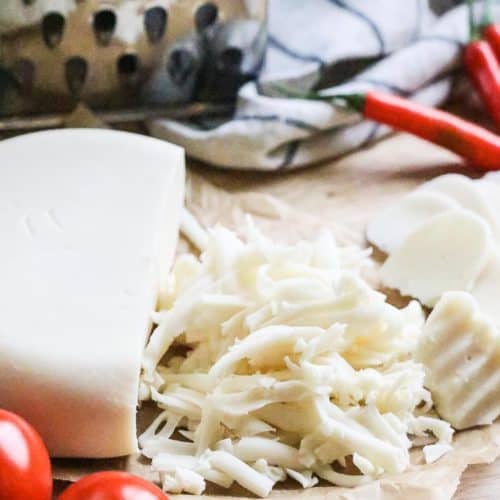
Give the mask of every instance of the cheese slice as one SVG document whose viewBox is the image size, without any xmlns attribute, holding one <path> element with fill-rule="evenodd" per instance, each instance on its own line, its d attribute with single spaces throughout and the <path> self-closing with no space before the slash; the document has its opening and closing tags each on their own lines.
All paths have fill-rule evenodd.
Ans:
<svg viewBox="0 0 500 500">
<path fill-rule="evenodd" d="M 498 228 L 497 217 L 494 210 L 484 192 L 479 187 L 478 183 L 463 175 L 457 174 L 447 174 L 435 178 L 421 186 L 417 191 L 439 193 L 447 196 L 457 202 L 460 207 L 473 212 L 484 219 L 490 226 L 496 237 L 500 239 L 500 231 Z"/>
<path fill-rule="evenodd" d="M 486 265 L 472 287 L 471 293 L 478 302 L 481 312 L 488 316 L 493 323 L 500 327 L 500 255 L 497 250 L 492 252 Z"/>
<path fill-rule="evenodd" d="M 0 407 L 19 413 L 35 426 L 42 435 L 53 457 L 112 457 L 136 452 L 136 410 L 142 352 L 150 327 L 150 314 L 155 307 L 161 283 L 165 283 L 175 249 L 183 197 L 184 156 L 181 148 L 158 140 L 121 132 L 97 130 L 66 130 L 32 134 L 0 142 Z"/>
<path fill-rule="evenodd" d="M 418 190 L 410 193 L 380 213 L 367 227 L 367 239 L 381 250 L 388 254 L 395 250 L 404 240 L 411 233 L 432 217 L 451 208 L 457 208 L 459 205 L 451 198 L 438 192 L 426 191 Z"/>
<path fill-rule="evenodd" d="M 497 182 L 493 182 L 489 179 L 483 178 L 473 182 L 489 207 L 490 211 L 493 215 L 493 220 L 490 222 L 498 243 L 500 240 L 500 186 Z"/>
<path fill-rule="evenodd" d="M 492 250 L 491 230 L 484 220 L 473 213 L 462 209 L 453 209 L 434 217 L 410 234 L 398 248 L 391 254 L 382 267 L 381 272 L 382 282 L 388 287 L 400 290 L 402 294 L 418 298 L 423 304 L 432 307 L 444 292 L 451 290 L 462 290 L 469 291 L 485 266 Z"/>
<path fill-rule="evenodd" d="M 487 180 L 488 182 L 492 182 L 496 184 L 499 184 L 500 182 L 500 172 L 498 171 L 491 171 L 493 172 L 489 172 L 483 176 L 482 180 Z"/>
</svg>

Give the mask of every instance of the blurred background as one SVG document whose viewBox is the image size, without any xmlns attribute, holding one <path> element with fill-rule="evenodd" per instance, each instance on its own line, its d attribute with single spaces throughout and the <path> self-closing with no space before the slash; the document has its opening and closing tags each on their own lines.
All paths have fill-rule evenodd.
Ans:
<svg viewBox="0 0 500 500">
<path fill-rule="evenodd" d="M 472 116 L 482 108 L 461 76 L 460 53 L 468 38 L 467 10 L 462 1 L 450 0 L 225 0 L 4 0 L 0 1 L 0 132 L 4 137 L 31 130 L 69 126 L 113 126 L 147 133 L 183 145 L 191 156 L 215 165 L 231 168 L 271 170 L 300 167 L 328 158 L 336 157 L 375 141 L 389 132 L 388 127 L 372 125 L 355 113 L 285 98 L 276 90 L 283 85 L 300 92 L 322 89 L 345 93 L 382 89 L 433 106 L 459 99 L 463 115 Z M 479 17 L 485 2 L 478 1 L 474 6 Z"/>
<path fill-rule="evenodd" d="M 79 100 L 96 109 L 122 108 L 143 105 L 187 104 L 196 101 L 226 103 L 234 102 L 238 89 L 246 82 L 257 79 L 263 64 L 266 45 L 267 0 L 220 0 L 205 2 L 194 0 L 170 1 L 34 0 L 2 0 L 0 7 L 1 60 L 2 68 L 2 115 L 56 111 L 70 111 Z"/>
</svg>

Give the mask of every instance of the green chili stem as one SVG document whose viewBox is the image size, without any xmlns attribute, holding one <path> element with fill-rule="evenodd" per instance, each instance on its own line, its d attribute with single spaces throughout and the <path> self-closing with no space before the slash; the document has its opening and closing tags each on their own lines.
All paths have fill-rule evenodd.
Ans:
<svg viewBox="0 0 500 500">
<path fill-rule="evenodd" d="M 471 42 L 480 40 L 481 36 L 481 32 L 480 27 L 476 25 L 474 13 L 474 0 L 467 0 L 468 11 L 469 31 L 469 41 Z"/>
<path fill-rule="evenodd" d="M 356 111 L 363 112 L 366 100 L 366 96 L 360 93 L 329 95 L 323 95 L 314 91 L 301 92 L 290 88 L 281 84 L 276 84 L 272 86 L 277 92 L 286 97 L 292 98 L 321 101 L 336 105 L 339 104 L 347 105 L 348 108 Z"/>
<path fill-rule="evenodd" d="M 484 0 L 483 5 L 483 14 L 481 20 L 481 28 L 484 28 L 483 29 L 493 23 L 492 1 L 490 0 Z"/>
</svg>

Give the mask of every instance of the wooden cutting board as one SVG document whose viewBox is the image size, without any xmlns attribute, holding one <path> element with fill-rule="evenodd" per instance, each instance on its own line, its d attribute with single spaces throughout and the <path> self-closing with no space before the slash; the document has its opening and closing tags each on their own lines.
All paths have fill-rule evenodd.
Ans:
<svg viewBox="0 0 500 500">
<path fill-rule="evenodd" d="M 475 177 L 482 175 L 465 167 L 459 159 L 448 152 L 407 135 L 397 135 L 338 161 L 334 161 L 292 172 L 265 173 L 261 172 L 242 172 L 213 169 L 193 161 L 189 161 L 189 172 L 194 184 L 214 185 L 218 188 L 215 200 L 206 200 L 207 203 L 227 204 L 230 209 L 234 197 L 243 202 L 249 201 L 255 208 L 255 200 L 263 202 L 261 209 L 264 214 L 273 210 L 266 206 L 266 195 L 270 195 L 286 202 L 299 211 L 315 217 L 320 215 L 325 225 L 330 226 L 347 238 L 363 243 L 363 230 L 367 221 L 383 206 L 430 178 L 449 172 L 459 172 Z M 500 459 L 490 465 L 471 465 L 462 476 L 461 483 L 454 498 L 458 500 L 491 500 L 500 498 Z M 290 220 L 290 232 L 300 230 Z M 56 492 L 60 492 L 64 485 L 56 484 Z M 205 214 L 211 224 L 218 222 Z"/>
</svg>

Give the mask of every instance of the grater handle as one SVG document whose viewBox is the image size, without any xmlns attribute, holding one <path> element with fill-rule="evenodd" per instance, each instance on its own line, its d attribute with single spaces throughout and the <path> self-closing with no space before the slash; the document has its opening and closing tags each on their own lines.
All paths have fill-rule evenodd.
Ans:
<svg viewBox="0 0 500 500">
<path fill-rule="evenodd" d="M 162 118 L 176 120 L 188 119 L 198 116 L 227 116 L 233 113 L 235 108 L 233 104 L 217 104 L 198 102 L 186 105 L 163 107 L 142 107 L 127 109 L 99 111 L 93 111 L 97 118 L 108 124 L 112 124 L 130 122 L 138 122 L 158 118 Z M 57 128 L 64 127 L 68 114 L 62 113 L 60 114 L 54 114 L 23 116 L 0 118 L 0 132 L 24 131 L 49 128 Z"/>
</svg>

